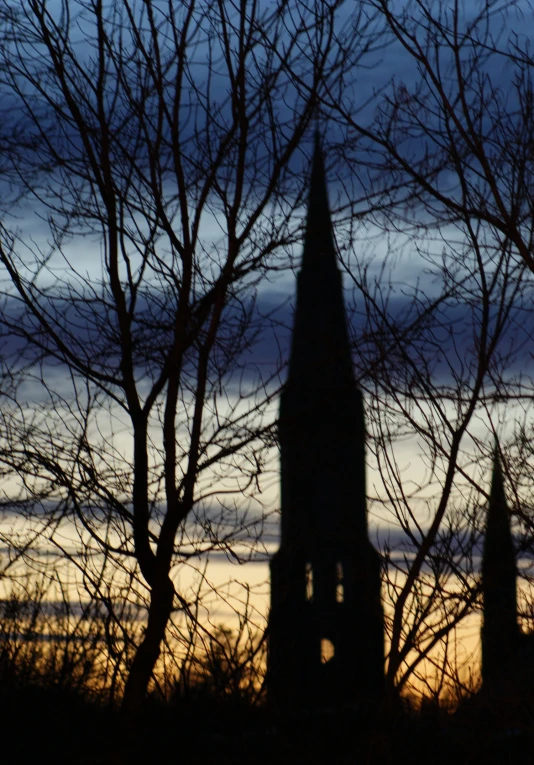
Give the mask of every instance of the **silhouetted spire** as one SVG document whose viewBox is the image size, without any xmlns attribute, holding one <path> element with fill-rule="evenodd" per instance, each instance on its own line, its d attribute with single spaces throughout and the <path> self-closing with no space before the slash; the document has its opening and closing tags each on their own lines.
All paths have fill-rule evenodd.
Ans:
<svg viewBox="0 0 534 765">
<path fill-rule="evenodd" d="M 492 477 L 487 516 L 482 569 L 486 574 L 486 579 L 490 571 L 495 574 L 499 573 L 499 584 L 501 588 L 507 585 L 509 592 L 513 594 L 514 601 L 513 606 L 514 620 L 516 609 L 515 595 L 516 587 L 516 571 L 515 552 L 510 522 L 510 514 L 507 503 L 505 492 L 503 475 L 498 446 L 496 444 L 494 452 Z"/>
<path fill-rule="evenodd" d="M 365 432 L 362 396 L 355 383 L 343 297 L 342 279 L 336 256 L 321 147 L 317 136 L 312 165 L 302 262 L 297 279 L 297 296 L 288 377 L 281 396 L 279 430 L 281 461 L 282 527 L 280 548 L 271 561 L 271 599 L 268 684 L 270 698 L 275 705 L 296 708 L 310 706 L 334 706 L 356 702 L 366 705 L 382 696 L 384 683 L 384 636 L 381 600 L 380 559 L 368 539 L 365 481 Z"/>
<path fill-rule="evenodd" d="M 345 314 L 341 273 L 338 267 L 330 214 L 323 156 L 318 135 L 316 135 L 310 183 L 310 189 L 302 259 L 297 286 L 297 302 L 286 393 L 298 386 L 309 388 L 312 377 L 314 396 L 319 389 L 332 391 L 336 387 L 354 387 L 354 378 L 350 345 Z"/>
<path fill-rule="evenodd" d="M 513 656 L 518 636 L 516 582 L 517 573 L 514 544 L 511 530 L 510 515 L 506 499 L 502 469 L 499 454 L 498 443 L 494 452 L 492 477 L 483 550 L 482 568 L 483 616 L 482 638 L 483 678 L 485 683 L 493 683 L 498 679 Z"/>
<path fill-rule="evenodd" d="M 336 266 L 336 256 L 328 198 L 323 155 L 321 147 L 319 134 L 316 133 L 310 185 L 302 262 L 302 268 L 318 268 L 322 269 L 326 266 Z"/>
</svg>

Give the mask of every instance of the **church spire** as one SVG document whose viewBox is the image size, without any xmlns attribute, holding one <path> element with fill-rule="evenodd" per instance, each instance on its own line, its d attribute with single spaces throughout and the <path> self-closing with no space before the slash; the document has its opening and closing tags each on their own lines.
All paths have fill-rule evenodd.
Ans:
<svg viewBox="0 0 534 765">
<path fill-rule="evenodd" d="M 311 389 L 316 397 L 319 390 L 332 392 L 337 388 L 355 388 L 350 344 L 344 307 L 342 280 L 338 265 L 326 183 L 323 154 L 318 135 L 316 135 L 312 165 L 302 260 L 297 282 L 297 301 L 287 384 L 284 396 L 286 400 L 297 387 Z M 282 399 L 282 411 L 285 405 Z"/>
<path fill-rule="evenodd" d="M 499 446 L 496 442 L 493 459 L 493 468 L 484 542 L 482 564 L 483 619 L 482 634 L 482 668 L 484 682 L 492 684 L 513 657 L 519 632 L 517 621 L 517 606 L 516 583 L 517 572 L 514 546 L 510 520 L 510 514 L 506 500 L 503 474 L 499 453 Z"/>
<path fill-rule="evenodd" d="M 336 266 L 336 255 L 329 204 L 324 163 L 324 159 L 318 132 L 316 131 L 310 183 L 302 262 L 302 268 L 317 268 L 322 270 L 326 266 Z"/>
<path fill-rule="evenodd" d="M 287 380 L 280 401 L 279 437 L 281 460 L 281 546 L 271 561 L 271 599 L 268 684 L 270 698 L 276 706 L 335 706 L 357 702 L 366 704 L 382 695 L 384 679 L 384 638 L 379 559 L 368 538 L 365 480 L 365 432 L 362 396 L 354 380 L 350 343 L 344 307 L 341 272 L 338 267 L 321 146 L 316 137 L 312 166 L 301 268 L 298 275 L 295 316 Z"/>
</svg>

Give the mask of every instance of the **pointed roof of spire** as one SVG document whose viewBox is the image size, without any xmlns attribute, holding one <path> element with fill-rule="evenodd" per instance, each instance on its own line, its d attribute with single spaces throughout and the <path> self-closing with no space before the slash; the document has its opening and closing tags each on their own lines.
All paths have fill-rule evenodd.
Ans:
<svg viewBox="0 0 534 765">
<path fill-rule="evenodd" d="M 308 211 L 305 231 L 302 267 L 328 265 L 326 264 L 336 265 L 336 256 L 332 225 L 330 213 L 323 154 L 319 134 L 316 130 L 308 203 Z"/>
<path fill-rule="evenodd" d="M 496 439 L 493 457 L 493 468 L 486 524 L 486 530 L 484 542 L 483 569 L 489 566 L 499 566 L 503 572 L 507 571 L 515 576 L 515 551 L 511 529 L 510 514 L 506 498 L 502 468 L 501 464 L 499 444 Z"/>
<path fill-rule="evenodd" d="M 498 507 L 502 510 L 506 510 L 506 514 L 508 517 L 508 510 L 504 486 L 504 481 L 500 457 L 498 440 L 496 438 L 493 455 L 493 467 L 490 494 L 490 506 Z"/>
<path fill-rule="evenodd" d="M 316 132 L 311 172 L 308 208 L 301 265 L 297 282 L 297 306 L 292 341 L 288 380 L 296 381 L 315 396 L 319 389 L 329 390 L 354 387 L 354 378 L 351 351 L 344 307 L 342 275 L 338 267 L 328 197 L 323 156 L 319 137 Z"/>
</svg>

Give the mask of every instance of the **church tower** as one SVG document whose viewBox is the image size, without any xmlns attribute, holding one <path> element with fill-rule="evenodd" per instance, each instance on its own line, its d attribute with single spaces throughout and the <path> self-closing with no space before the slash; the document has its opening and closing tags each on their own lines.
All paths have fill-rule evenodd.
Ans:
<svg viewBox="0 0 534 765">
<path fill-rule="evenodd" d="M 499 692 L 505 691 L 516 682 L 512 668 L 519 645 L 520 632 L 517 621 L 517 606 L 516 583 L 517 572 L 515 554 L 510 522 L 510 515 L 505 495 L 503 475 L 497 447 L 496 445 L 483 551 L 482 566 L 483 619 L 482 632 L 482 674 L 484 687 Z"/>
<path fill-rule="evenodd" d="M 281 545 L 271 562 L 271 609 L 269 627 L 268 691 L 271 702 L 278 708 L 334 707 L 349 703 L 364 704 L 381 697 L 384 685 L 384 635 L 379 556 L 368 539 L 365 476 L 365 427 L 362 395 L 355 382 L 344 306 L 341 274 L 337 264 L 321 148 L 317 140 L 313 159 L 302 261 L 297 280 L 296 308 L 288 376 L 280 401 L 281 497 L 282 506 Z"/>
</svg>

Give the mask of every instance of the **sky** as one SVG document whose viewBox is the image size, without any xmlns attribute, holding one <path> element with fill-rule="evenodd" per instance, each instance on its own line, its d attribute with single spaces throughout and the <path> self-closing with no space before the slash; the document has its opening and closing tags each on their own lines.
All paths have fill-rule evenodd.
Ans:
<svg viewBox="0 0 534 765">
<path fill-rule="evenodd" d="M 329 189 L 341 259 L 351 267 L 351 273 L 345 273 L 346 303 L 354 346 L 355 372 L 363 387 L 369 409 L 368 422 L 374 428 L 372 400 L 377 393 L 363 372 L 377 353 L 379 334 L 384 331 L 384 317 L 398 328 L 409 327 L 414 317 L 414 304 L 418 311 L 441 293 L 446 267 L 439 274 L 438 269 L 470 254 L 461 241 L 453 253 L 442 236 L 455 238 L 459 233 L 451 226 L 415 236 L 400 232 L 386 236 L 381 226 L 383 219 L 357 219 L 355 231 L 346 233 L 346 195 L 349 169 L 339 161 L 344 136 L 332 120 L 320 124 L 328 171 Z M 286 268 L 259 285 L 255 294 L 257 315 L 271 315 L 275 323 L 244 353 L 241 384 L 251 382 L 258 368 L 266 375 L 287 359 L 294 306 L 295 275 L 302 246 L 298 238 L 285 248 L 293 258 L 293 269 Z M 440 326 L 433 338 L 432 349 L 418 346 L 412 362 L 416 365 L 431 353 L 434 363 L 431 377 L 436 388 L 444 389 L 453 385 L 458 374 L 470 378 L 467 368 L 476 339 L 472 331 L 479 309 L 476 304 L 444 302 L 439 315 Z M 362 106 L 358 117 L 363 123 L 373 118 L 381 89 L 393 78 L 395 83 L 416 89 L 419 76 L 417 68 L 397 43 L 386 46 L 377 45 L 366 66 L 358 69 L 352 88 Z M 521 374 L 528 391 L 532 390 L 532 363 L 534 344 L 530 328 L 532 316 L 530 288 L 525 287 L 524 295 L 517 301 L 499 343 L 503 366 L 509 378 Z M 427 496 L 435 489 L 440 480 L 429 480 L 428 456 L 423 441 L 408 432 L 400 435 L 393 446 L 404 485 L 411 488 L 416 517 L 424 524 L 428 516 Z M 69 275 L 69 267 L 97 282 L 100 276 L 103 251 L 96 235 L 81 233 L 65 241 L 64 259 L 54 254 L 41 275 L 42 290 L 54 290 L 58 275 Z M 7 209 L 4 224 L 19 235 L 17 246 L 23 258 L 31 258 L 31 249 L 53 250 L 44 204 L 29 196 Z M 383 504 L 384 494 L 377 468 L 376 457 L 369 451 L 368 482 L 373 499 L 369 507 L 372 535 L 378 534 L 382 545 L 388 535 L 393 545 L 408 544 Z M 212 579 L 247 581 L 261 592 L 257 608 L 266 608 L 268 571 L 265 550 L 260 550 L 260 561 L 240 568 L 217 553 L 210 569 Z M 488 461 L 468 465 L 469 456 L 477 447 L 476 438 L 489 444 L 488 410 L 482 411 L 467 437 L 465 473 L 487 487 L 490 466 Z M 492 407 L 500 436 L 505 439 L 515 421 L 530 420 L 530 413 L 520 400 L 514 405 Z M 215 205 L 202 221 L 201 240 L 207 252 L 215 251 L 224 237 Z M 19 393 L 19 402 L 29 411 L 46 402 L 39 381 L 28 381 Z M 46 377 L 57 394 L 68 395 L 72 386 L 61 366 L 46 367 Z M 508 24 L 523 36 L 534 30 L 533 13 L 525 3 L 523 13 L 510 13 Z M 273 455 L 264 498 L 270 508 L 278 507 L 277 465 Z M 306 176 L 312 137 L 311 130 L 290 169 L 298 177 Z M 367 287 L 378 300 L 374 316 L 368 314 L 362 292 L 361 269 L 366 265 Z M 76 47 L 82 63 L 90 55 L 82 27 L 78 27 Z M 71 326 L 73 340 L 83 349 L 87 342 L 87 325 Z M 3 346 L 5 358 L 11 359 L 19 353 L 18 342 L 7 336 Z M 497 62 L 491 74 L 504 84 L 513 76 L 511 71 Z M 267 551 L 272 552 L 278 540 L 272 523 L 264 540 Z M 227 381 L 225 394 L 236 399 L 238 392 L 237 379 Z M 279 104 L 280 114 L 290 113 L 292 89 Z M 340 25 L 345 26 L 351 14 L 351 2 L 341 7 Z M 119 437 L 114 443 L 117 450 L 127 455 L 130 446 Z M 203 42 L 197 48 L 199 82 L 204 76 L 201 64 Z M 458 402 L 450 401 L 444 409 L 453 420 Z M 360 167 L 365 156 L 355 149 L 353 166 Z M 412 415 L 420 423 L 428 413 L 424 406 Z M 425 257 L 425 246 L 435 262 L 433 274 Z M 304 198 L 295 211 L 302 221 L 305 214 Z M 367 189 L 362 175 L 356 186 L 357 194 Z M 418 153 L 422 149 L 415 141 L 406 151 Z M 503 23 L 498 14 L 492 23 L 496 31 Z M 465 277 L 463 296 L 467 302 L 469 280 Z M 48 3 L 53 14 L 60 2 Z M 450 366 L 446 361 L 454 350 L 454 360 Z M 230 616 L 221 606 L 221 619 Z M 101 324 L 107 320 L 104 313 L 98 317 Z M 105 428 L 104 418 L 94 426 Z M 467 15 L 474 4 L 465 4 Z M 446 422 L 441 435 L 447 437 Z M 458 266 L 467 270 L 466 260 Z M 283 368 L 278 381 L 285 379 Z M 58 190 L 57 178 L 52 185 Z"/>
</svg>

